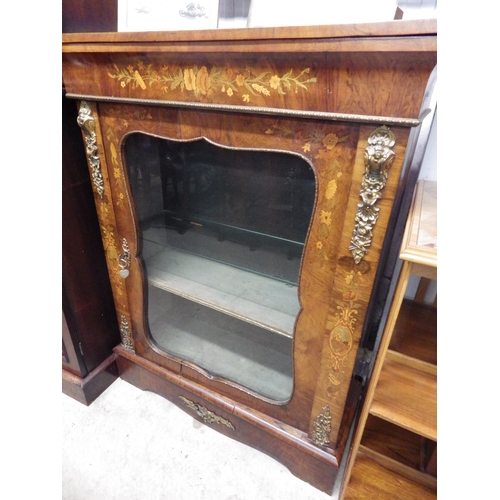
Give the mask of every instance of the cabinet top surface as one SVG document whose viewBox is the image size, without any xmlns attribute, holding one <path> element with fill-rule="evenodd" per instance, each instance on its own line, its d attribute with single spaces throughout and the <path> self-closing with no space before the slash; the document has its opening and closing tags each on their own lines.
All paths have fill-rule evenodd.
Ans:
<svg viewBox="0 0 500 500">
<path fill-rule="evenodd" d="M 404 236 L 400 258 L 404 260 L 426 265 L 437 267 L 437 182 L 429 181 L 420 181 L 417 185 Z"/>
<path fill-rule="evenodd" d="M 373 23 L 290 27 L 262 28 L 224 29 L 188 31 L 87 33 L 68 33 L 62 35 L 63 52 L 73 52 L 77 46 L 79 51 L 101 51 L 103 45 L 109 47 L 115 45 L 121 46 L 121 50 L 128 50 L 129 44 L 146 45 L 159 51 L 163 45 L 189 43 L 210 45 L 223 43 L 232 44 L 245 43 L 285 45 L 296 42 L 322 42 L 321 50 L 329 51 L 328 42 L 360 42 L 368 38 L 378 40 L 382 45 L 389 37 L 392 43 L 396 45 L 394 50 L 401 50 L 396 42 L 411 39 L 415 42 L 406 50 L 436 51 L 437 19 L 423 19 L 425 20 L 395 21 Z M 83 50 L 82 43 L 87 47 Z M 301 50 L 300 46 L 293 49 Z M 422 44 L 422 38 L 427 42 Z"/>
</svg>

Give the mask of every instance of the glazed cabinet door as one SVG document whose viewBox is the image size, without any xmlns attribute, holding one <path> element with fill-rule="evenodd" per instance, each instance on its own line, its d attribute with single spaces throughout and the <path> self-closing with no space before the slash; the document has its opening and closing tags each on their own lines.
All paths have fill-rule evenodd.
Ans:
<svg viewBox="0 0 500 500">
<path fill-rule="evenodd" d="M 81 102 L 81 117 L 93 115 L 98 133 L 102 177 L 96 184 L 99 193 L 105 243 L 111 262 L 111 277 L 122 321 L 123 345 L 143 357 L 307 432 L 315 401 L 318 416 L 331 397 L 345 398 L 351 375 L 356 340 L 353 328 L 366 311 L 392 201 L 399 178 L 408 133 L 406 129 L 308 120 L 294 120 L 186 110 Z M 375 147 L 381 150 L 382 159 L 375 159 Z"/>
</svg>

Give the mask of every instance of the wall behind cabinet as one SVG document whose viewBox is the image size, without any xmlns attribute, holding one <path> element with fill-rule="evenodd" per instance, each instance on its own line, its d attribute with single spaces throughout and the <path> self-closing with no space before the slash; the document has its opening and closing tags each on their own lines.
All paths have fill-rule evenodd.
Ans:
<svg viewBox="0 0 500 500">
<path fill-rule="evenodd" d="M 437 181 L 437 113 L 437 109 L 433 121 L 431 128 L 429 139 L 424 156 L 419 176 L 419 179 L 434 181 Z"/>
</svg>

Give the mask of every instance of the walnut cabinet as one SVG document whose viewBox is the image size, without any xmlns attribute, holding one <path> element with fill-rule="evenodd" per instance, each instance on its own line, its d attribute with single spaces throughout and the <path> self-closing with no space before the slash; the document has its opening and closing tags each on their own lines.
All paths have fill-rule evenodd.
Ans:
<svg viewBox="0 0 500 500">
<path fill-rule="evenodd" d="M 63 35 L 63 75 L 68 97 L 76 100 L 121 335 L 121 344 L 114 349 L 120 376 L 138 387 L 160 393 L 200 421 L 281 461 L 295 474 L 325 492 L 331 493 L 356 409 L 362 378 L 357 373 L 359 349 L 376 317 L 374 303 L 379 300 L 379 272 L 396 235 L 395 223 L 404 193 L 414 187 L 407 174 L 412 142 L 426 118 L 426 88 L 436 66 L 436 21 L 394 22 L 377 24 L 292 28 L 227 30 L 174 33 L 96 33 Z"/>
</svg>

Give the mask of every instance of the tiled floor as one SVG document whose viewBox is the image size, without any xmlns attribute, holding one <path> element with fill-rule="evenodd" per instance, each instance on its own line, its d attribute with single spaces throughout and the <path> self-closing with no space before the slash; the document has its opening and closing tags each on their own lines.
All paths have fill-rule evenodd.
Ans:
<svg viewBox="0 0 500 500">
<path fill-rule="evenodd" d="M 273 459 L 247 446 L 232 440 L 199 423 L 167 400 L 155 394 L 143 391 L 118 378 L 100 397 L 87 407 L 63 394 L 62 399 L 62 480 L 63 500 L 297 500 L 325 500 L 337 497 L 327 495 L 292 475 L 288 469 Z"/>
</svg>

